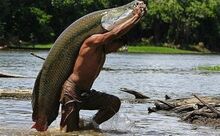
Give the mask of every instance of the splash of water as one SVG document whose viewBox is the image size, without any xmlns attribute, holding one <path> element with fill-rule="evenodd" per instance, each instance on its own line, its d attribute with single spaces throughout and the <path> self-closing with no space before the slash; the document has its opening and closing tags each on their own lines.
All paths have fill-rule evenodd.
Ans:
<svg viewBox="0 0 220 136">
<path fill-rule="evenodd" d="M 131 131 L 134 126 L 134 121 L 133 123 L 131 119 L 129 119 L 129 117 L 124 113 L 118 113 L 116 114 L 109 120 L 103 123 L 100 127 L 101 128 L 103 132 L 107 133 L 116 134 L 125 134 L 133 132 Z"/>
</svg>

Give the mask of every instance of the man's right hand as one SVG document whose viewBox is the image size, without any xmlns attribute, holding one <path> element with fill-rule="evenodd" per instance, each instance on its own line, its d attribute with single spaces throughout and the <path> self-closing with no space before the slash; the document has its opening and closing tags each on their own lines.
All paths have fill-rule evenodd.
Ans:
<svg viewBox="0 0 220 136">
<path fill-rule="evenodd" d="M 103 34 L 95 34 L 86 39 L 83 44 L 86 44 L 91 46 L 91 47 L 103 45 L 115 39 L 120 37 L 130 30 L 141 18 L 146 11 L 146 6 L 143 1 L 139 0 L 134 8 L 133 12 L 133 16 L 121 24 L 117 26 L 113 29 L 110 31 Z"/>
<path fill-rule="evenodd" d="M 142 17 L 146 11 L 146 9 L 147 11 L 146 6 L 143 1 L 139 1 L 135 7 L 133 11 L 134 17 L 135 15 L 138 19 Z"/>
</svg>

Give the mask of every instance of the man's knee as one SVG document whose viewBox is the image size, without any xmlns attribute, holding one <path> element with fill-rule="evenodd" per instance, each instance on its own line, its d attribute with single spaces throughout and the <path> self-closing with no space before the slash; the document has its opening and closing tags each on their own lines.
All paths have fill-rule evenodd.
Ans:
<svg viewBox="0 0 220 136">
<path fill-rule="evenodd" d="M 118 97 L 111 95 L 105 94 L 105 97 L 102 98 L 104 98 L 102 102 L 102 107 L 95 116 L 94 119 L 94 121 L 98 124 L 100 124 L 109 119 L 113 116 L 119 111 L 121 103 L 120 99 Z"/>
<path fill-rule="evenodd" d="M 111 107 L 112 109 L 116 114 L 119 110 L 121 105 L 121 102 L 119 98 L 115 96 L 114 95 L 111 99 L 111 105 L 112 103 Z"/>
</svg>

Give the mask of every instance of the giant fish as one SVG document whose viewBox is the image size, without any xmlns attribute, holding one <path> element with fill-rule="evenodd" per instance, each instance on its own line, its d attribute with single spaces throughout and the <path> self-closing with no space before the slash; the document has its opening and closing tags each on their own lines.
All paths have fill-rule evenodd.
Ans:
<svg viewBox="0 0 220 136">
<path fill-rule="evenodd" d="M 60 103 L 59 101 L 61 93 L 62 86 L 72 72 L 76 58 L 77 58 L 80 48 L 84 40 L 94 34 L 100 34 L 112 30 L 116 26 L 127 20 L 133 16 L 133 10 L 136 5 L 143 1 L 137 0 L 120 7 L 96 11 L 82 17 L 74 22 L 62 32 L 55 42 L 48 55 L 36 79 L 32 95 L 32 107 L 33 111 L 32 118 L 35 123 L 32 128 L 36 128 L 39 131 L 45 131 L 48 127 L 56 118 L 58 116 Z"/>
</svg>

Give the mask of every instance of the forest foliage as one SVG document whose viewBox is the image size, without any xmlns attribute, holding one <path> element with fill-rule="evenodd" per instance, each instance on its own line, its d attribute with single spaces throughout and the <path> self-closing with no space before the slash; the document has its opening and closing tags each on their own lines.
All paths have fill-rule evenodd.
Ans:
<svg viewBox="0 0 220 136">
<path fill-rule="evenodd" d="M 205 47 L 211 50 L 218 51 L 220 50 L 219 44 L 220 42 L 220 0 L 148 0 L 148 11 L 139 24 L 130 32 L 124 37 L 131 43 L 141 42 L 145 44 L 151 44 L 160 45 L 165 43 L 175 45 L 181 48 L 187 48 L 191 45 L 195 45 L 199 43 L 203 43 Z M 79 18 L 89 13 L 97 10 L 119 6 L 129 2 L 132 0 L 37 0 L 0 0 L 0 45 L 14 43 L 21 41 L 41 43 L 52 43 L 66 27 Z"/>
</svg>

